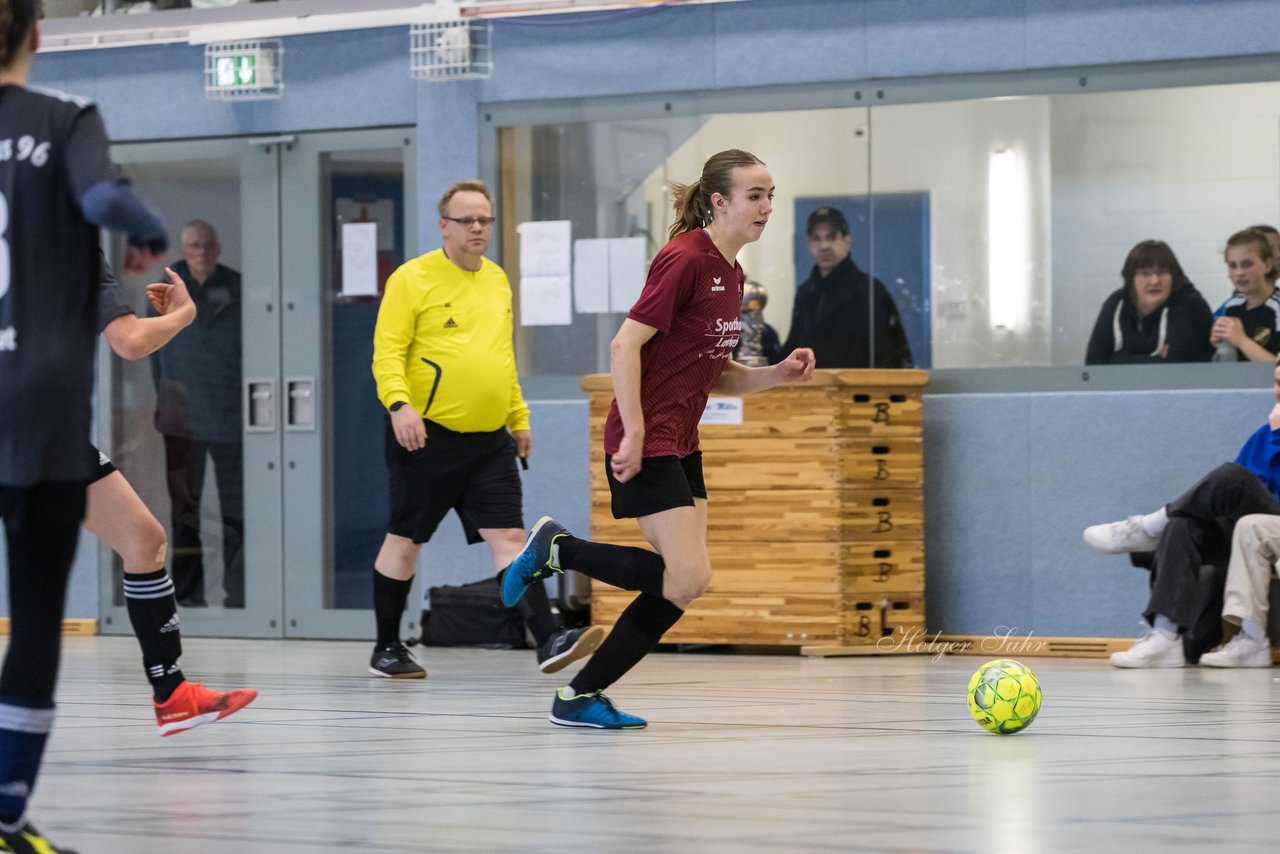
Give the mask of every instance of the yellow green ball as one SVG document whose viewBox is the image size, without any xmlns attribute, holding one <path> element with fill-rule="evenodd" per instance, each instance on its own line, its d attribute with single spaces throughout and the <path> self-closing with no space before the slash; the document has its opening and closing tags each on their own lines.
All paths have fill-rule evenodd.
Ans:
<svg viewBox="0 0 1280 854">
<path fill-rule="evenodd" d="M 974 719 L 988 731 L 999 734 L 1011 734 L 1021 731 L 1031 724 L 1041 707 L 1042 693 L 1038 680 L 1029 668 L 1016 660 L 1008 659 L 997 659 L 985 663 L 975 671 L 968 684 L 967 699 L 969 710 Z"/>
</svg>

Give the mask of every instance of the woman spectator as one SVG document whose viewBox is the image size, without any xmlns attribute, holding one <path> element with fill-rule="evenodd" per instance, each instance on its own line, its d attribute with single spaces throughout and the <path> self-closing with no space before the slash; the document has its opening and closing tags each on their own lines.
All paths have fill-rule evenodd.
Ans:
<svg viewBox="0 0 1280 854">
<path fill-rule="evenodd" d="M 1139 243 L 1129 252 L 1121 272 L 1124 285 L 1109 296 L 1102 306 L 1087 348 L 1086 365 L 1209 361 L 1215 351 L 1209 336 L 1214 321 L 1209 306 L 1185 275 L 1174 253 L 1165 242 L 1147 239 Z"/>
</svg>

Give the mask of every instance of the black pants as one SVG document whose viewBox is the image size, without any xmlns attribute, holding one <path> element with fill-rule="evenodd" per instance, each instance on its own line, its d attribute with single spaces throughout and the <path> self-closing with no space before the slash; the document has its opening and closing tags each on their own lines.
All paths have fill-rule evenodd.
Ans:
<svg viewBox="0 0 1280 854">
<path fill-rule="evenodd" d="M 1234 462 L 1215 469 L 1167 507 L 1168 524 L 1158 540 L 1152 564 L 1152 589 L 1145 616 L 1152 623 L 1157 614 L 1163 614 L 1185 631 L 1196 625 L 1200 599 L 1205 595 L 1201 588 L 1201 568 L 1203 564 L 1225 562 L 1235 524 L 1243 516 L 1255 513 L 1280 514 L 1280 504 L 1256 475 Z M 1217 597 L 1221 602 L 1222 592 L 1219 586 Z"/>
<path fill-rule="evenodd" d="M 60 654 L 61 633 L 67 584 L 86 507 L 86 484 L 40 483 L 28 488 L 0 487 L 0 514 L 4 519 L 8 559 L 8 575 L 11 634 L 0 678 L 0 698 L 34 708 L 52 707 Z"/>
<path fill-rule="evenodd" d="M 225 601 L 227 607 L 244 607 L 244 542 L 243 447 L 241 442 L 204 442 L 182 437 L 164 435 L 168 492 L 171 502 L 171 574 L 178 602 L 184 604 L 203 604 L 205 599 L 203 551 L 201 544 L 201 497 L 203 489 L 206 455 L 212 459 L 221 508 Z"/>
</svg>

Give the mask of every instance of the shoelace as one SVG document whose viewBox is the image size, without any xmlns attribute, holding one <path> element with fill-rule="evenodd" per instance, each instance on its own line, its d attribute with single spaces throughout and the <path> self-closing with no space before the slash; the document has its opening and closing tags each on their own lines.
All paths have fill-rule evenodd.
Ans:
<svg viewBox="0 0 1280 854">
<path fill-rule="evenodd" d="M 616 708 L 610 699 L 602 693 L 602 689 L 600 689 L 587 695 L 585 695 L 599 700 L 605 704 L 609 709 L 616 712 Z"/>
</svg>

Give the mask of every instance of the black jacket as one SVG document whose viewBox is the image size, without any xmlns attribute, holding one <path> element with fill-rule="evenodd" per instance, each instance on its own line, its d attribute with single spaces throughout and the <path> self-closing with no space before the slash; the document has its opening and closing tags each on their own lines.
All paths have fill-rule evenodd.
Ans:
<svg viewBox="0 0 1280 854">
<path fill-rule="evenodd" d="M 860 270 L 850 256 L 846 258 L 824 278 L 815 266 L 806 281 L 797 288 L 789 336 L 781 349 L 783 357 L 799 346 L 813 348 L 818 368 L 909 368 L 913 366 L 912 356 L 896 304 L 883 284 Z M 874 292 L 874 323 L 870 322 L 872 313 L 868 292 Z"/>
<path fill-rule="evenodd" d="M 1088 344 L 1085 361 L 1086 365 L 1103 364 L 1136 364 L 1210 361 L 1215 349 L 1209 340 L 1213 319 L 1210 308 L 1194 286 L 1189 281 L 1174 290 L 1166 304 L 1145 318 L 1140 318 L 1132 300 L 1128 299 L 1124 288 L 1114 291 L 1103 304 Z"/>
<path fill-rule="evenodd" d="M 153 377 L 157 390 L 156 429 L 164 435 L 186 437 L 205 442 L 239 442 L 242 438 L 242 395 L 241 274 L 219 263 L 203 286 L 196 284 L 185 261 L 178 261 L 170 266 L 184 280 L 197 307 L 196 321 L 150 357 Z"/>
</svg>

